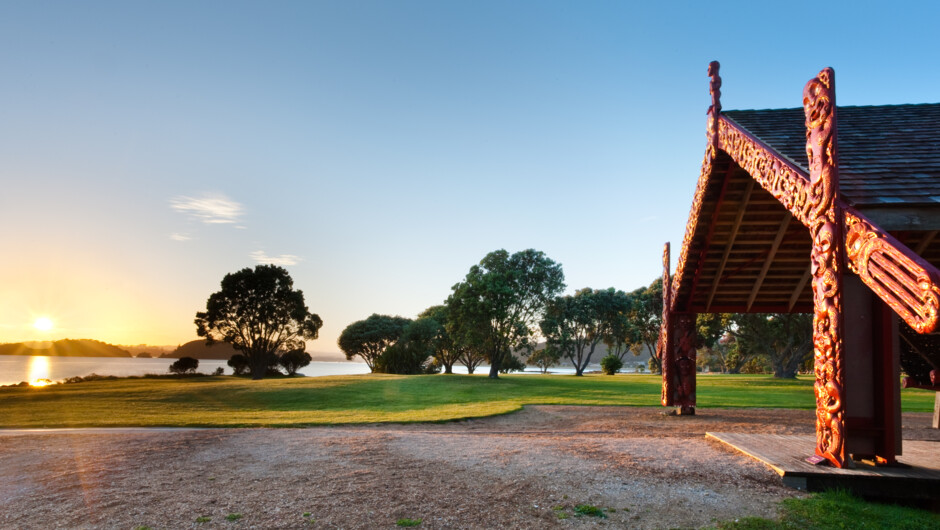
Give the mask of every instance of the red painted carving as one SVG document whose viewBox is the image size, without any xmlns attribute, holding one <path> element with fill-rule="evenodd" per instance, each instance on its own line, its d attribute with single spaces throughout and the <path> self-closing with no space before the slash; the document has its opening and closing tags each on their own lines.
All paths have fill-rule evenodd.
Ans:
<svg viewBox="0 0 940 530">
<path fill-rule="evenodd" d="M 844 212 L 846 247 L 848 267 L 918 333 L 929 333 L 936 330 L 940 303 L 940 272 L 912 251 L 858 213 L 846 208 Z"/>
<path fill-rule="evenodd" d="M 774 196 L 788 210 L 808 228 L 812 223 L 812 216 L 807 213 L 809 186 L 809 176 L 796 165 L 775 154 L 775 152 L 732 121 L 722 116 L 719 122 L 719 148 L 730 155 L 737 165 L 749 173 L 760 185 Z"/>
<path fill-rule="evenodd" d="M 670 243 L 666 242 L 664 246 L 663 255 L 663 309 L 659 337 L 657 345 L 657 355 L 660 361 L 662 371 L 663 381 L 661 401 L 663 406 L 672 406 L 674 393 L 673 360 L 671 342 L 671 310 L 672 302 L 670 276 Z"/>
<path fill-rule="evenodd" d="M 707 124 L 708 140 L 706 155 L 706 160 L 713 160 L 717 153 L 718 145 L 718 120 L 720 115 L 721 107 L 720 98 L 721 94 L 720 89 L 722 82 L 719 74 L 720 64 L 718 61 L 712 61 L 709 65 L 708 70 L 708 74 L 710 78 L 710 85 L 709 89 L 712 100 L 712 104 L 707 110 L 708 118 Z"/>
<path fill-rule="evenodd" d="M 708 142 L 696 188 L 677 265 L 677 271 L 673 279 L 672 291 L 677 292 L 679 288 L 679 281 L 683 276 L 691 241 L 695 232 L 702 206 L 704 195 L 712 168 L 713 161 L 717 154 L 718 142 L 718 136 L 716 129 L 721 117 L 720 91 L 721 81 L 718 71 L 720 65 L 716 60 L 709 64 L 708 73 L 710 80 L 709 90 L 712 97 L 712 104 L 709 108 L 707 131 Z"/>
<path fill-rule="evenodd" d="M 815 392 L 817 404 L 817 455 L 824 457 L 837 467 L 845 466 L 843 390 L 844 386 L 842 330 L 843 318 L 841 305 L 843 249 L 841 209 L 837 205 L 838 182 L 836 113 L 833 69 L 826 68 L 806 84 L 803 94 L 803 105 L 806 118 L 807 138 L 806 148 L 809 162 L 810 178 L 805 206 L 801 209 L 807 220 L 813 242 L 811 261 L 814 309 L 814 352 Z"/>
<path fill-rule="evenodd" d="M 675 361 L 675 394 L 674 404 L 681 407 L 681 414 L 694 414 L 695 401 L 696 365 L 696 315 L 691 313 L 681 313 L 675 315 L 673 336 L 674 348 L 673 357 Z"/>
</svg>

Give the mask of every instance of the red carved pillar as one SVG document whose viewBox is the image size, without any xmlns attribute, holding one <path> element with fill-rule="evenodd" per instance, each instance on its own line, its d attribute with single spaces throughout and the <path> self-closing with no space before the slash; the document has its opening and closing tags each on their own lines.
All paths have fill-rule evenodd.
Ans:
<svg viewBox="0 0 940 530">
<path fill-rule="evenodd" d="M 673 337 L 671 321 L 671 304 L 672 300 L 670 274 L 670 243 L 666 242 L 664 246 L 663 255 L 663 274 L 662 278 L 663 306 L 659 339 L 657 345 L 657 356 L 660 362 L 663 379 L 661 401 L 663 406 L 674 406 L 675 384 L 673 372 L 674 363 L 673 348 Z"/>
<path fill-rule="evenodd" d="M 661 362 L 663 379 L 661 403 L 665 406 L 679 406 L 681 414 L 694 414 L 695 402 L 696 348 L 696 332 L 695 325 L 696 315 L 692 313 L 678 313 L 673 311 L 672 288 L 670 278 L 670 244 L 665 243 L 663 255 L 663 310 L 659 341 L 657 345 L 657 354 Z"/>
<path fill-rule="evenodd" d="M 697 335 L 695 326 L 696 320 L 696 313 L 682 313 L 673 316 L 673 327 L 675 370 L 674 368 L 676 393 L 674 404 L 679 407 L 680 415 L 694 415 L 696 402 L 696 339 Z"/>
<path fill-rule="evenodd" d="M 842 231 L 842 212 L 835 200 L 838 193 L 838 164 L 836 108 L 833 69 L 826 68 L 806 84 L 803 93 L 803 105 L 806 118 L 807 140 L 806 146 L 810 172 L 810 182 L 804 214 L 810 222 L 810 232 L 813 242 L 811 258 L 814 308 L 814 352 L 815 392 L 817 407 L 817 445 L 815 453 L 840 468 L 846 465 L 845 439 L 843 322 L 842 305 L 842 269 L 845 253 Z"/>
</svg>

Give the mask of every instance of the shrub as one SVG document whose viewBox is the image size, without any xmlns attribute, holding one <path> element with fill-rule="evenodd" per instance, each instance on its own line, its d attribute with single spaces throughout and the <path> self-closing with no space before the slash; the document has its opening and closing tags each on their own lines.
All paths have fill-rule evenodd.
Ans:
<svg viewBox="0 0 940 530">
<path fill-rule="evenodd" d="M 309 365 L 312 359 L 309 353 L 308 353 L 302 349 L 296 349 L 285 352 L 278 359 L 278 363 L 286 372 L 288 376 L 294 376 L 299 369 Z"/>
<path fill-rule="evenodd" d="M 183 374 L 193 374 L 195 373 L 199 363 L 198 359 L 190 357 L 182 357 L 170 365 L 169 369 L 170 373 L 182 375 Z"/>
<path fill-rule="evenodd" d="M 613 375 L 619 371 L 623 366 L 622 360 L 617 356 L 613 354 L 609 354 L 602 359 L 600 363 L 603 373 L 607 375 Z"/>
<path fill-rule="evenodd" d="M 214 370 L 213 375 L 218 376 L 220 376 L 224 374 L 224 369 L 220 366 L 221 367 L 217 367 L 215 371 Z"/>
<path fill-rule="evenodd" d="M 516 371 L 524 371 L 526 364 L 520 359 L 514 355 L 510 354 L 503 359 L 499 372 L 504 374 Z"/>
<path fill-rule="evenodd" d="M 375 361 L 375 372 L 393 374 L 405 374 L 405 375 L 426 373 L 427 368 L 431 361 L 430 352 L 419 344 L 412 342 L 402 343 L 400 342 L 388 347 Z"/>
<path fill-rule="evenodd" d="M 233 369 L 234 375 L 243 375 L 247 374 L 250 368 L 248 358 L 242 354 L 235 353 L 226 364 Z"/>
<path fill-rule="evenodd" d="M 587 516 L 603 518 L 607 518 L 607 515 L 603 511 L 603 510 L 595 506 L 586 504 L 580 504 L 575 507 L 574 511 L 577 516 Z"/>
</svg>

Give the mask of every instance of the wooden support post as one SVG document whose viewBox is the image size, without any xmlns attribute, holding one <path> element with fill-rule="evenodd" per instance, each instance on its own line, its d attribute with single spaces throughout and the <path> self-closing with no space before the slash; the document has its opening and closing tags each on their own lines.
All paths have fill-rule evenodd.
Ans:
<svg viewBox="0 0 940 530">
<path fill-rule="evenodd" d="M 842 211 L 836 201 L 839 186 L 838 171 L 837 129 L 834 72 L 831 68 L 826 68 L 808 82 L 803 91 L 803 103 L 806 120 L 807 140 L 806 144 L 810 173 L 809 191 L 804 210 L 813 242 L 811 258 L 814 311 L 814 364 L 817 417 L 816 423 L 817 439 L 816 455 L 826 458 L 833 466 L 841 468 L 852 463 L 846 460 L 845 440 L 843 320 L 842 307 L 842 271 L 845 261 L 845 244 L 842 234 Z"/>
<path fill-rule="evenodd" d="M 899 348 L 898 321 L 892 310 L 883 302 L 855 275 L 848 274 L 843 277 L 844 329 L 843 341 L 845 354 L 844 373 L 845 451 L 855 460 L 868 460 L 884 464 L 893 464 L 901 451 Z"/>
<path fill-rule="evenodd" d="M 673 320 L 673 334 L 675 347 L 673 357 L 675 364 L 673 372 L 675 380 L 675 393 L 674 404 L 679 407 L 679 413 L 683 415 L 694 415 L 696 403 L 696 340 L 697 336 L 695 323 L 697 315 L 693 313 L 683 313 L 675 316 Z"/>
<path fill-rule="evenodd" d="M 935 402 L 933 418 L 932 423 L 932 427 L 936 429 L 940 429 L 940 391 L 935 394 Z"/>
</svg>

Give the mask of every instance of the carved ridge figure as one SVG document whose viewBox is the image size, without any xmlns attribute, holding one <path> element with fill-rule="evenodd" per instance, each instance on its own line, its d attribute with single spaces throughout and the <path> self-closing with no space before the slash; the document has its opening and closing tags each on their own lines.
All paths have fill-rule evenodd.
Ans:
<svg viewBox="0 0 940 530">
<path fill-rule="evenodd" d="M 844 417 L 842 387 L 843 375 L 842 315 L 841 294 L 842 288 L 841 257 L 841 211 L 835 201 L 838 189 L 836 112 L 833 69 L 826 68 L 804 86 L 803 104 L 806 121 L 806 147 L 810 172 L 810 184 L 802 214 L 808 223 L 813 243 L 811 263 L 814 310 L 814 369 L 817 379 L 815 390 L 817 405 L 817 441 L 816 454 L 825 458 L 838 467 L 844 467 L 846 458 L 844 447 Z"/>
</svg>

